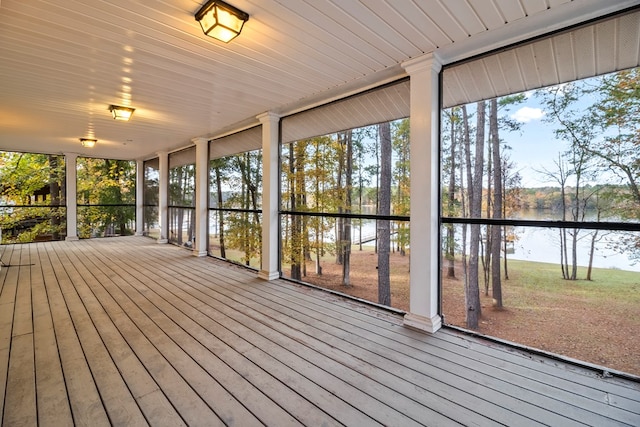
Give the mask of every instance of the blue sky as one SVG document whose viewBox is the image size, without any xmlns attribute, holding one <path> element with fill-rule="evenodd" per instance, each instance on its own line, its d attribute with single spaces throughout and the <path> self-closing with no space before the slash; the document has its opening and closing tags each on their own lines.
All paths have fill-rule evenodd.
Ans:
<svg viewBox="0 0 640 427">
<path fill-rule="evenodd" d="M 564 152 L 569 146 L 567 142 L 556 138 L 554 131 L 556 127 L 553 123 L 545 121 L 546 115 L 538 97 L 532 92 L 527 92 L 525 101 L 512 109 L 508 114 L 513 119 L 521 123 L 521 130 L 516 132 L 502 131 L 500 136 L 512 149 L 507 153 L 517 165 L 522 177 L 522 187 L 558 186 L 557 182 L 550 180 L 538 171 L 545 170 L 554 172 L 557 168 L 554 162 L 558 160 L 559 153 Z M 585 99 L 578 104 L 581 108 L 587 108 L 591 99 Z"/>
<path fill-rule="evenodd" d="M 553 129 L 549 124 L 542 121 L 545 115 L 535 97 L 528 97 L 526 102 L 509 116 L 521 123 L 522 127 L 519 132 L 502 132 L 501 137 L 513 148 L 507 152 L 510 157 L 518 166 L 522 179 L 522 187 L 537 187 L 555 184 L 544 180 L 543 176 L 535 171 L 545 169 L 554 170 L 553 160 L 557 159 L 558 153 L 566 148 L 566 143 L 556 140 Z"/>
</svg>

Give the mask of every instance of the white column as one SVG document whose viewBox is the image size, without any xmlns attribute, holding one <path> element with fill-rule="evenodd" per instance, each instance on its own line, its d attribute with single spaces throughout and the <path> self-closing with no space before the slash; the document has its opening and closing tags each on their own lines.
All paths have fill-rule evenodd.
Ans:
<svg viewBox="0 0 640 427">
<path fill-rule="evenodd" d="M 142 236 L 144 233 L 144 224 L 143 220 L 144 210 L 144 162 L 141 160 L 137 160 L 136 163 L 136 227 L 135 236 Z"/>
<path fill-rule="evenodd" d="M 208 139 L 204 138 L 195 138 L 191 141 L 196 145 L 195 188 L 195 240 L 193 248 L 193 256 L 207 256 L 207 248 L 208 202 L 208 195 L 209 191 L 208 176 L 209 171 L 208 162 Z"/>
<path fill-rule="evenodd" d="M 77 154 L 73 153 L 65 153 L 65 160 L 66 182 L 66 215 L 67 231 L 65 241 L 75 241 L 79 240 L 77 233 L 77 171 L 76 166 Z"/>
<path fill-rule="evenodd" d="M 168 243 L 168 195 L 169 179 L 168 151 L 157 152 L 159 160 L 159 210 L 158 208 L 159 219 L 160 235 L 157 243 L 162 244 Z"/>
<path fill-rule="evenodd" d="M 442 65 L 437 55 L 429 54 L 401 64 L 410 76 L 410 157 L 411 197 L 410 210 L 411 222 L 410 245 L 410 309 L 403 320 L 405 325 L 433 333 L 441 327 L 441 318 L 438 313 L 439 269 L 439 205 L 438 200 L 439 172 L 439 74 Z"/>
<path fill-rule="evenodd" d="M 279 167 L 278 163 L 279 153 L 279 124 L 280 116 L 268 112 L 257 116 L 262 125 L 263 167 L 262 219 L 262 257 L 261 268 L 258 276 L 266 280 L 272 280 L 280 277 L 278 261 L 279 257 L 279 241 L 280 237 L 278 223 L 279 200 L 278 175 Z"/>
</svg>

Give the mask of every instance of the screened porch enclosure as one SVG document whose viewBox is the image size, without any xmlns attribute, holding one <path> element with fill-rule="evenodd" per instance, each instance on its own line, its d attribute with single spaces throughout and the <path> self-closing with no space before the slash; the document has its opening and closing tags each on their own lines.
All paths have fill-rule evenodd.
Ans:
<svg viewBox="0 0 640 427">
<path fill-rule="evenodd" d="M 609 234 L 624 230 L 624 240 L 605 243 L 609 260 L 616 256 L 633 260 L 638 228 L 637 201 L 622 200 L 634 187 L 634 180 L 613 199 L 609 190 L 584 192 L 587 187 L 627 185 L 596 176 L 595 161 L 586 185 L 546 191 L 550 194 L 578 190 L 580 197 L 555 195 L 553 205 L 564 205 L 557 230 L 550 221 L 519 223 L 521 193 L 535 189 L 520 185 L 519 164 L 508 165 L 510 153 L 542 151 L 543 141 L 519 141 L 516 115 L 530 98 L 558 90 L 555 96 L 571 95 L 568 88 L 625 73 L 637 76 L 638 45 L 630 40 L 637 31 L 640 12 L 629 11 L 474 58 L 443 66 L 437 56 L 421 57 L 403 64 L 409 76 L 282 117 L 275 114 L 259 116 L 260 124 L 216 139 L 197 138 L 193 142 L 198 146 L 168 154 L 170 172 L 176 161 L 190 170 L 179 183 L 170 175 L 168 241 L 257 269 L 262 278 L 283 277 L 315 285 L 404 311 L 407 325 L 435 333 L 443 323 L 634 375 L 640 372 L 637 343 L 626 342 L 625 336 L 638 330 L 634 277 L 613 271 L 619 267 L 600 264 L 595 270 L 578 259 L 578 242 L 613 241 Z M 507 264 L 516 248 L 522 262 L 521 252 L 561 252 L 560 281 L 536 257 L 531 264 L 511 263 L 511 281 Z M 545 139 L 562 139 L 550 119 L 552 107 L 532 109 L 547 117 Z M 382 164 L 390 164 L 386 210 L 380 209 Z M 596 197 L 622 207 L 594 219 Z M 525 235 L 546 236 L 537 250 L 520 239 Z M 471 175 L 478 169 L 475 210 L 471 213 Z M 207 212 L 204 216 L 195 199 L 205 196 Z M 178 207 L 172 202 L 174 194 L 189 200 Z M 497 197 L 497 182 L 511 180 Z M 391 148 L 386 156 L 381 155 L 383 138 Z M 382 239 L 379 228 L 388 221 L 388 233 Z M 614 60 L 601 51 L 605 47 L 616 52 Z M 198 182 L 197 175 L 204 176 L 206 196 Z M 569 312 L 563 298 L 577 301 Z M 518 332 L 530 324 L 538 325 L 532 332 Z M 597 281 L 611 276 L 614 287 Z M 562 56 L 567 54 L 572 66 L 563 66 Z M 553 162 L 557 153 L 549 151 L 545 160 Z M 555 239 L 561 239 L 561 250 L 555 251 Z M 386 124 L 390 137 L 380 137 Z M 538 268 L 544 275 L 526 274 Z M 585 321 L 583 310 L 593 315 Z"/>
<path fill-rule="evenodd" d="M 449 330 L 430 335 L 404 327 L 401 316 L 282 280 L 263 281 L 251 271 L 205 257 L 196 257 L 174 245 L 157 245 L 153 239 L 132 236 L 113 238 L 3 246 L 2 260 L 9 265 L 0 269 L 0 408 L 3 425 L 312 425 L 510 425 L 551 425 L 632 426 L 640 423 L 640 387 L 637 382 L 599 374 L 583 368 Z"/>
<path fill-rule="evenodd" d="M 446 67 L 442 73 L 441 156 L 440 176 L 441 206 L 442 312 L 448 324 L 472 329 L 478 332 L 636 375 L 640 374 L 640 347 L 627 337 L 639 330 L 637 287 L 638 238 L 640 230 L 640 198 L 635 190 L 640 171 L 637 167 L 638 96 L 638 82 L 640 51 L 636 40 L 640 14 L 636 11 L 596 22 Z"/>
<path fill-rule="evenodd" d="M 203 35 L 192 14 L 201 1 L 130 2 L 126 0 L 3 0 L 0 6 L 0 367 L 0 425 L 507 425 L 640 426 L 640 327 L 638 282 L 640 239 L 640 0 L 410 0 L 230 0 L 251 16 L 240 37 L 225 45 Z M 129 122 L 114 120 L 115 103 L 136 109 Z M 547 124 L 543 131 L 529 132 L 531 122 Z M 548 180 L 539 185 L 530 178 L 538 172 Z M 22 169 L 32 155 L 37 167 Z"/>
</svg>

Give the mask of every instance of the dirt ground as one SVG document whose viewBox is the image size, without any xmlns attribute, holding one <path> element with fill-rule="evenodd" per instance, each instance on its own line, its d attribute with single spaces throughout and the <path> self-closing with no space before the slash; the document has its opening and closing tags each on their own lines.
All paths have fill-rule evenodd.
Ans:
<svg viewBox="0 0 640 427">
<path fill-rule="evenodd" d="M 528 306 L 508 307 L 512 291 L 507 285 L 503 291 L 505 309 L 497 311 L 493 307 L 491 297 L 481 295 L 482 313 L 479 328 L 477 332 L 598 365 L 640 376 L 640 341 L 637 337 L 640 330 L 640 310 L 630 305 L 615 306 L 595 303 L 584 298 L 561 295 L 543 295 L 527 294 L 526 299 L 534 302 Z M 370 301 L 377 302 L 377 255 L 371 251 L 361 251 L 354 250 L 351 255 L 350 287 L 341 286 L 342 267 L 330 261 L 323 263 L 323 276 L 316 275 L 314 263 L 309 261 L 304 281 Z M 407 311 L 409 307 L 408 267 L 409 257 L 394 253 L 391 258 L 392 307 Z M 465 327 L 462 281 L 458 279 L 444 279 L 442 302 L 445 323 Z"/>
</svg>

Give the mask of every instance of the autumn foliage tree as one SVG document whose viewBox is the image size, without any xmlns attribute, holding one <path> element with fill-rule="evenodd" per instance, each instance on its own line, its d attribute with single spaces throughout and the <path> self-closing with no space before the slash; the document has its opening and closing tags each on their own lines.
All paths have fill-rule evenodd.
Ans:
<svg viewBox="0 0 640 427">
<path fill-rule="evenodd" d="M 372 218 L 362 219 L 360 215 L 409 215 L 409 128 L 407 120 L 399 120 L 297 141 L 283 145 L 281 153 L 281 185 L 282 223 L 282 256 L 284 268 L 288 269 L 291 278 L 309 281 L 326 274 L 324 266 L 330 263 L 338 266 L 340 273 L 335 282 L 347 293 L 352 286 L 352 250 L 374 241 L 379 254 L 377 269 L 379 295 L 377 301 L 389 305 L 391 296 L 391 272 L 384 260 L 396 249 L 401 256 L 408 252 L 409 232 L 408 221 L 377 220 Z M 386 225 L 387 233 L 380 234 L 377 229 L 370 236 L 362 233 L 365 222 Z M 307 269 L 307 262 L 315 264 L 314 273 Z"/>
<path fill-rule="evenodd" d="M 135 163 L 130 161 L 78 157 L 77 162 L 77 201 L 79 206 L 78 215 L 78 235 L 83 238 L 114 235 L 127 235 L 133 233 L 135 217 Z"/>
<path fill-rule="evenodd" d="M 36 240 L 48 239 L 57 240 L 64 236 L 65 226 L 65 162 L 63 156 L 42 154 L 7 152 L 0 152 L 0 227 L 3 231 L 3 242 L 30 242 Z"/>
</svg>

